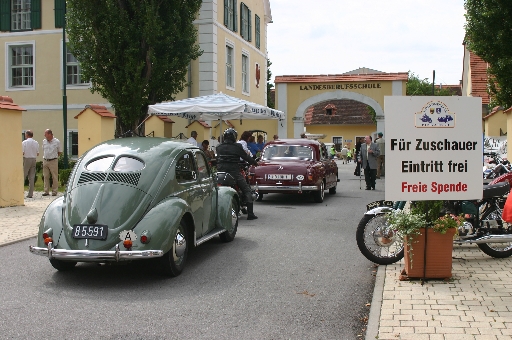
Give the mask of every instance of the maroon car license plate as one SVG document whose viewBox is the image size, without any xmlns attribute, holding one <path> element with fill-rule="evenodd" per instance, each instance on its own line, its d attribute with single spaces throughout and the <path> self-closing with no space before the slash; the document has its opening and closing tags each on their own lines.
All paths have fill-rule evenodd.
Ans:
<svg viewBox="0 0 512 340">
<path fill-rule="evenodd" d="M 292 179 L 292 175 L 290 174 L 269 174 L 268 177 L 268 179 L 273 180 L 290 180 Z"/>
<path fill-rule="evenodd" d="M 76 239 L 93 239 L 104 240 L 107 238 L 108 230 L 108 225 L 92 224 L 77 224 L 73 226 L 72 237 Z"/>
</svg>

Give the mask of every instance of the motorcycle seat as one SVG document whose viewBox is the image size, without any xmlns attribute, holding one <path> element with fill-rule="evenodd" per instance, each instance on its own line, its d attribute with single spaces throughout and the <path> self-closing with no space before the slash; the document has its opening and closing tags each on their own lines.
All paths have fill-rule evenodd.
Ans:
<svg viewBox="0 0 512 340">
<path fill-rule="evenodd" d="M 494 184 L 490 184 L 484 187 L 483 192 L 483 198 L 488 198 L 506 195 L 510 190 L 510 185 L 508 181 L 504 181 L 506 182 L 501 182 Z"/>
</svg>

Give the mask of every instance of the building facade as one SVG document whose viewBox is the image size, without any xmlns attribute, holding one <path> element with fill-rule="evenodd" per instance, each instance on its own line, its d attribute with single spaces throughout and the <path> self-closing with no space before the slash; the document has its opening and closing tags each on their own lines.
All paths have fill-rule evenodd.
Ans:
<svg viewBox="0 0 512 340">
<path fill-rule="evenodd" d="M 65 133 L 68 140 L 67 152 L 70 158 L 78 157 L 78 124 L 75 118 L 89 104 L 99 104 L 116 113 L 109 102 L 98 94 L 91 94 L 89 81 L 81 77 L 80 64 L 69 51 L 63 58 L 63 38 L 64 0 L 0 0 L 0 56 L 0 72 L 5 80 L 2 95 L 11 97 L 15 103 L 27 110 L 23 114 L 21 136 L 25 130 L 33 130 L 35 139 L 42 141 L 45 128 L 53 129 L 54 136 L 62 141 Z M 267 24 L 272 22 L 269 0 L 204 0 L 194 23 L 198 29 L 198 42 L 203 55 L 190 63 L 188 78 L 190 84 L 183 92 L 176 95 L 177 100 L 221 92 L 260 104 L 266 105 L 267 43 Z M 176 117 L 173 124 L 173 135 L 183 134 L 188 135 L 187 127 L 191 122 Z M 67 128 L 64 132 L 63 101 L 63 64 L 66 60 Z M 216 122 L 207 122 L 210 126 Z"/>
</svg>

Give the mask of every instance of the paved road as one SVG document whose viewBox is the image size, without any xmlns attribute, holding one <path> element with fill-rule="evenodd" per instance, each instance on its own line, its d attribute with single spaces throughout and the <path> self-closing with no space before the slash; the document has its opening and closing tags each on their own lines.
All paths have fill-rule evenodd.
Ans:
<svg viewBox="0 0 512 340">
<path fill-rule="evenodd" d="M 28 253 L 28 245 L 35 242 L 34 238 L 0 248 L 0 257 L 4 265 L 0 269 L 0 299 L 2 303 L 0 338 L 49 338 L 84 339 L 88 338 L 121 339 L 357 339 L 362 337 L 373 291 L 375 267 L 358 252 L 355 240 L 355 229 L 367 202 L 384 197 L 383 180 L 378 181 L 376 191 L 359 190 L 359 178 L 352 175 L 353 165 L 340 165 L 340 183 L 337 195 L 327 195 L 323 204 L 317 204 L 304 198 L 278 194 L 265 196 L 264 201 L 255 203 L 255 212 L 261 218 L 253 221 L 241 220 L 237 237 L 232 243 L 224 244 L 215 239 L 200 246 L 191 253 L 185 271 L 178 278 L 166 279 L 154 274 L 145 262 L 128 265 L 79 264 L 74 272 L 64 273 L 56 272 L 44 258 Z"/>
</svg>

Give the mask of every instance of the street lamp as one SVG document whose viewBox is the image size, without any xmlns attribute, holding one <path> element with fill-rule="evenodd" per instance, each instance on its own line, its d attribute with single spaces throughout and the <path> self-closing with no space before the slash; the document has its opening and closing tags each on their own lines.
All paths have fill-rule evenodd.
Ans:
<svg viewBox="0 0 512 340">
<path fill-rule="evenodd" d="M 63 159 L 64 163 L 64 168 L 67 169 L 68 167 L 67 139 L 67 96 L 66 92 L 67 82 L 67 69 L 66 65 L 67 63 L 66 40 L 66 36 L 65 32 L 66 26 L 66 1 L 62 1 L 64 2 L 64 8 L 63 31 L 63 51 L 62 49 L 63 57 L 62 56 L 63 64 L 63 123 L 64 137 L 63 139 L 64 145 L 63 149 L 64 155 Z"/>
</svg>

